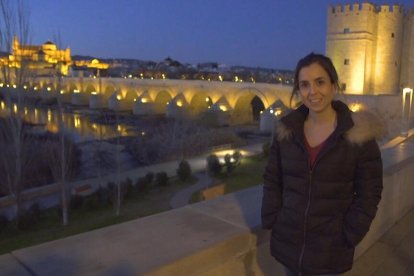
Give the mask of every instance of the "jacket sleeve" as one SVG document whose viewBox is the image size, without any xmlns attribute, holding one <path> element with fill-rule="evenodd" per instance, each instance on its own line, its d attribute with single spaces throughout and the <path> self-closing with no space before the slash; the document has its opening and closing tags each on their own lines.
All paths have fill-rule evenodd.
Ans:
<svg viewBox="0 0 414 276">
<path fill-rule="evenodd" d="M 370 140 L 364 144 L 357 164 L 355 177 L 354 180 L 354 197 L 352 202 L 345 217 L 344 228 L 345 237 L 351 246 L 355 246 L 361 241 L 368 231 L 377 211 L 377 207 L 380 201 L 383 184 L 383 175 L 381 154 L 377 142 L 374 140 Z"/>
<path fill-rule="evenodd" d="M 270 154 L 268 162 L 263 176 L 264 180 L 261 213 L 262 228 L 267 229 L 271 229 L 276 220 L 277 214 L 281 206 L 282 178 L 280 157 L 279 142 L 274 137 L 270 150 Z"/>
</svg>

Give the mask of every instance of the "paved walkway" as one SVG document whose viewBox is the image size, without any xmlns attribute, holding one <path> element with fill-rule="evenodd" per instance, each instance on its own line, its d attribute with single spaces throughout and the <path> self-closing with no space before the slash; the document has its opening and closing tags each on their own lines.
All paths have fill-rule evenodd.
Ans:
<svg viewBox="0 0 414 276">
<path fill-rule="evenodd" d="M 344 276 L 410 276 L 414 275 L 414 209 L 412 209 L 406 216 L 401 219 L 389 230 L 371 247 L 361 256 L 357 260 L 354 264 L 353 269 L 349 272 L 345 273 Z"/>
<path fill-rule="evenodd" d="M 203 189 L 209 186 L 213 183 L 213 179 L 209 176 L 207 172 L 200 172 L 195 174 L 198 180 L 199 181 L 195 184 L 180 191 L 173 195 L 173 196 L 170 201 L 170 205 L 173 209 L 177 208 L 182 207 L 188 204 L 193 194 L 194 193 Z"/>
</svg>

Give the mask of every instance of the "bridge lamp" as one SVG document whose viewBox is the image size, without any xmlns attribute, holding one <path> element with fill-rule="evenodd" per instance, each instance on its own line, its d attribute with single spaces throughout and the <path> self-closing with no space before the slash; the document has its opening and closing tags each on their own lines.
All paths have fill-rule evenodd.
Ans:
<svg viewBox="0 0 414 276">
<path fill-rule="evenodd" d="M 92 95 L 97 95 L 97 92 L 96 91 L 92 91 L 91 94 Z"/>
<path fill-rule="evenodd" d="M 10 85 L 9 84 L 6 85 L 9 89 Z"/>
<path fill-rule="evenodd" d="M 122 98 L 122 96 L 118 94 L 117 97 L 116 95 L 117 100 L 121 100 Z"/>
<path fill-rule="evenodd" d="M 362 108 L 362 104 L 358 103 L 354 103 L 350 105 L 350 110 L 354 112 L 357 112 L 361 110 Z"/>
<path fill-rule="evenodd" d="M 62 90 L 61 89 L 60 94 L 64 94 L 65 92 L 66 91 Z"/>
<path fill-rule="evenodd" d="M 282 114 L 282 110 L 279 108 L 278 108 L 274 111 L 274 115 L 276 116 L 280 116 Z"/>
<path fill-rule="evenodd" d="M 182 100 L 181 102 L 180 100 L 176 102 L 176 104 L 178 107 L 182 107 L 183 105 Z"/>
<path fill-rule="evenodd" d="M 15 84 L 13 84 L 12 87 L 15 88 L 18 86 Z"/>
<path fill-rule="evenodd" d="M 36 91 L 38 89 L 37 86 L 34 86 L 33 90 L 34 89 Z"/>
<path fill-rule="evenodd" d="M 73 93 L 79 93 L 81 92 L 77 89 L 75 89 L 74 88 Z"/>
<path fill-rule="evenodd" d="M 143 103 L 147 103 L 148 101 L 149 100 L 145 98 L 141 98 L 141 102 Z"/>
<path fill-rule="evenodd" d="M 402 126 L 401 135 L 404 136 L 408 136 L 408 134 L 410 126 L 410 121 L 412 105 L 413 95 L 413 88 L 405 87 L 407 88 L 403 88 L 402 98 Z"/>
<path fill-rule="evenodd" d="M 47 91 L 51 92 L 49 91 L 51 91 L 51 87 L 47 87 Z"/>
<path fill-rule="evenodd" d="M 25 85 L 22 87 L 26 90 L 27 89 L 27 85 Z"/>
<path fill-rule="evenodd" d="M 221 111 L 226 112 L 228 110 L 227 106 L 223 105 L 220 105 L 219 108 Z"/>
<path fill-rule="evenodd" d="M 4 85 L 4 83 L 0 83 L 0 87 L 3 87 Z"/>
<path fill-rule="evenodd" d="M 272 109 L 271 109 L 268 111 L 272 114 L 274 114 L 274 110 Z"/>
</svg>

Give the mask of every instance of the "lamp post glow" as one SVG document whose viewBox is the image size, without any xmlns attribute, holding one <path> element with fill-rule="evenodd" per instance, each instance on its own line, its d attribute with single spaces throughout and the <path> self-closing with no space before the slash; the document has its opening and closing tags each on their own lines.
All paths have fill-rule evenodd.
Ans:
<svg viewBox="0 0 414 276">
<path fill-rule="evenodd" d="M 408 88 L 403 88 L 402 99 L 402 121 L 401 126 L 402 124 L 401 132 L 401 136 L 408 136 L 410 127 L 410 121 L 412 105 L 413 94 L 413 90 L 414 89 L 406 87 Z"/>
</svg>

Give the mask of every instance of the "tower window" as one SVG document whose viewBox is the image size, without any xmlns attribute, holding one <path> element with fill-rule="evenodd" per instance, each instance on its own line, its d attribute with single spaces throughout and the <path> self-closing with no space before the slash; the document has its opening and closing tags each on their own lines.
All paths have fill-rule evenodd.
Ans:
<svg viewBox="0 0 414 276">
<path fill-rule="evenodd" d="M 393 34 L 392 32 L 391 37 L 394 38 L 394 33 Z"/>
<path fill-rule="evenodd" d="M 344 32 L 345 34 L 350 32 L 350 29 L 348 28 L 344 28 Z"/>
<path fill-rule="evenodd" d="M 349 59 L 345 59 L 344 61 L 344 65 L 349 65 L 350 64 L 350 60 Z"/>
<path fill-rule="evenodd" d="M 346 83 L 341 83 L 341 91 L 346 91 Z"/>
</svg>

